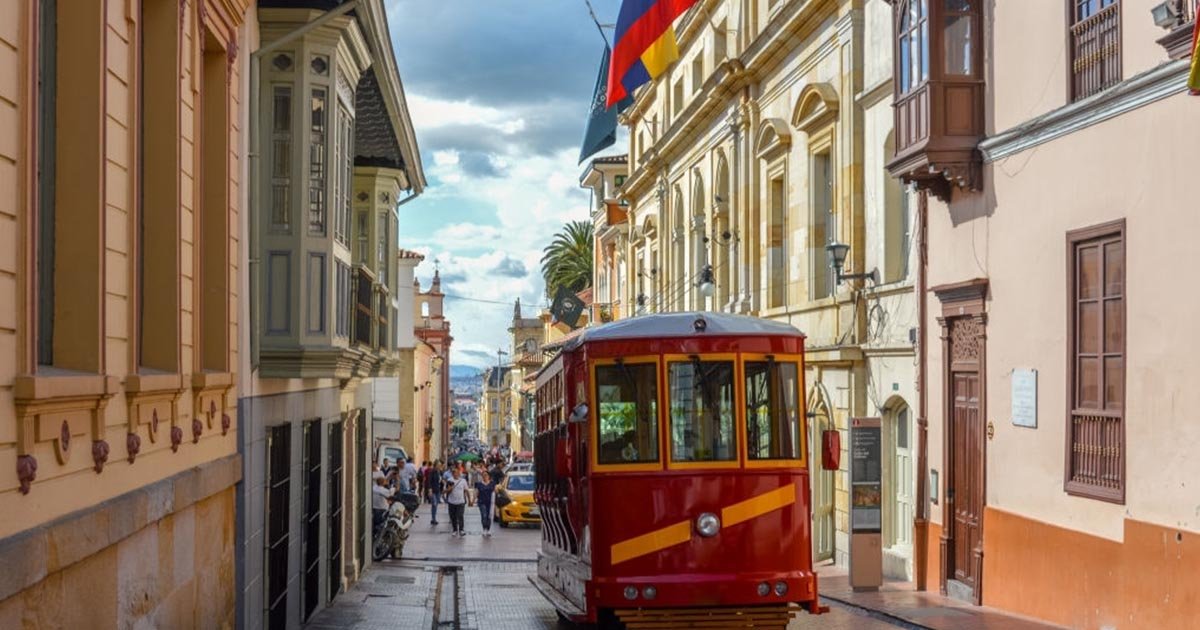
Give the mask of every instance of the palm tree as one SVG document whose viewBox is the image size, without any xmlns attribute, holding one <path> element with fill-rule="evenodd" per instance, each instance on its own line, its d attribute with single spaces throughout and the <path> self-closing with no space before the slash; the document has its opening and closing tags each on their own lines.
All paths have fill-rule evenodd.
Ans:
<svg viewBox="0 0 1200 630">
<path fill-rule="evenodd" d="M 553 298 L 559 287 L 565 287 L 573 292 L 578 292 L 592 285 L 593 243 L 593 225 L 588 221 L 573 221 L 566 224 L 561 231 L 556 234 L 550 244 L 543 251 L 541 262 L 547 295 Z"/>
</svg>

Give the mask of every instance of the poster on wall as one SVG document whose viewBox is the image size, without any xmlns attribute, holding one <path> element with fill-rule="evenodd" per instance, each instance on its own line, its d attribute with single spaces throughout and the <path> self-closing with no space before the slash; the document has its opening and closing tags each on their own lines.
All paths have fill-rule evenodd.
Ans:
<svg viewBox="0 0 1200 630">
<path fill-rule="evenodd" d="M 851 422 L 850 449 L 851 463 L 850 469 L 851 501 L 851 531 L 857 533 L 880 533 L 882 523 L 882 441 L 881 420 L 877 418 L 854 418 Z"/>
<path fill-rule="evenodd" d="M 1011 396 L 1012 424 L 1016 426 L 1037 428 L 1037 371 L 1033 369 L 1014 369 L 1011 378 Z"/>
</svg>

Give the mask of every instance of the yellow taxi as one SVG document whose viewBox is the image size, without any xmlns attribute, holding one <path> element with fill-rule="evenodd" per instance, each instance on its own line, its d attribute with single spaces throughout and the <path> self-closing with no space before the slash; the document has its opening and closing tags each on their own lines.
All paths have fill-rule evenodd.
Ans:
<svg viewBox="0 0 1200 630">
<path fill-rule="evenodd" d="M 533 498 L 534 484 L 534 476 L 533 472 L 514 471 L 506 474 L 497 492 L 496 520 L 501 527 L 506 527 L 512 523 L 527 523 L 540 524 L 540 514 Z M 502 495 L 510 500 L 503 507 L 499 507 Z"/>
</svg>

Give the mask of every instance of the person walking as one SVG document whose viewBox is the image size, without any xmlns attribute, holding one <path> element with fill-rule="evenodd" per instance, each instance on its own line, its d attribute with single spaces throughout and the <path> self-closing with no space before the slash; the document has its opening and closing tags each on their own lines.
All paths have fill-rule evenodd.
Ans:
<svg viewBox="0 0 1200 630">
<path fill-rule="evenodd" d="M 462 471 L 456 466 L 451 472 L 451 481 L 446 484 L 446 500 L 449 510 L 452 529 L 451 535 L 465 536 L 464 514 L 466 501 L 467 481 L 463 478 Z"/>
<path fill-rule="evenodd" d="M 431 526 L 438 524 L 437 517 L 437 506 L 442 500 L 442 492 L 444 486 L 442 482 L 442 463 L 438 461 L 431 470 L 431 481 L 429 484 L 431 491 L 430 501 L 432 506 Z"/>
<path fill-rule="evenodd" d="M 468 489 L 470 496 L 469 505 L 476 505 L 478 501 L 478 494 L 476 488 L 481 479 L 482 467 L 477 463 L 469 464 Z"/>
<path fill-rule="evenodd" d="M 494 497 L 496 485 L 491 479 L 490 474 L 484 469 L 480 475 L 480 479 L 475 485 L 476 501 L 480 514 L 481 525 L 483 530 L 483 536 L 487 537 L 491 537 L 491 529 L 492 518 L 494 511 Z"/>
</svg>

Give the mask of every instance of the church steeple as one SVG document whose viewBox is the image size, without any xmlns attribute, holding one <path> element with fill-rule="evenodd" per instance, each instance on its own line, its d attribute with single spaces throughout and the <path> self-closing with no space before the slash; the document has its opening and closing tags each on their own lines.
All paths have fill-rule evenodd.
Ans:
<svg viewBox="0 0 1200 630">
<path fill-rule="evenodd" d="M 521 319 L 520 299 L 519 300 L 519 296 L 515 301 L 514 307 L 513 316 L 514 321 L 517 321 Z"/>
</svg>

